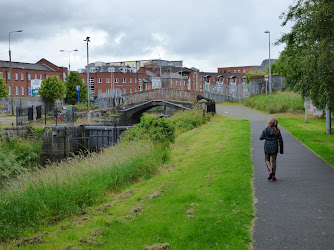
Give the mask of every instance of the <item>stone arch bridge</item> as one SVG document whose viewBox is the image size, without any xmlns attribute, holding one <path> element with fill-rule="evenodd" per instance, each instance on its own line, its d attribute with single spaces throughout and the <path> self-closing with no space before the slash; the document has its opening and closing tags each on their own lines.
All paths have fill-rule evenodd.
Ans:
<svg viewBox="0 0 334 250">
<path fill-rule="evenodd" d="M 154 89 L 130 94 L 123 96 L 123 108 L 119 110 L 120 114 L 119 123 L 121 125 L 125 125 L 130 126 L 136 123 L 140 122 L 140 118 L 141 114 L 154 107 L 161 106 L 173 108 L 177 110 L 192 110 L 196 102 L 204 98 L 201 94 L 201 92 L 196 92 L 184 90 L 166 89 Z M 208 99 L 209 104 L 207 110 L 209 112 L 215 112 L 215 102 Z"/>
</svg>

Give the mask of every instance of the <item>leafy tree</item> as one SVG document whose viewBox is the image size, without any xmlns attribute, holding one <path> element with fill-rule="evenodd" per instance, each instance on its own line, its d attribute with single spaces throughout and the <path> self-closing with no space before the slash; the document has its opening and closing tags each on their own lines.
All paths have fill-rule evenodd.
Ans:
<svg viewBox="0 0 334 250">
<path fill-rule="evenodd" d="M 277 66 L 289 86 L 299 92 L 305 97 L 310 97 L 317 107 L 325 108 L 327 104 L 332 111 L 334 108 L 334 16 L 334 0 L 297 0 L 294 5 L 290 6 L 288 12 L 282 15 L 283 21 L 282 26 L 284 26 L 289 22 L 294 22 L 291 32 L 282 36 L 278 43 L 285 43 L 286 47 L 282 52 L 278 61 Z"/>
<path fill-rule="evenodd" d="M 5 83 L 5 82 L 4 78 L 0 78 L 0 98 L 4 98 L 2 97 L 7 98 L 8 96 L 8 87 Z"/>
<path fill-rule="evenodd" d="M 46 101 L 49 105 L 53 105 L 56 99 L 63 99 L 65 96 L 66 91 L 65 84 L 61 81 L 59 80 L 57 76 L 53 76 L 51 77 L 49 76 L 48 78 L 42 81 L 42 84 L 39 93 Z"/>
<path fill-rule="evenodd" d="M 83 83 L 82 78 L 82 76 L 77 72 L 70 72 L 66 82 L 66 97 L 65 99 L 67 103 L 74 104 L 77 102 L 78 98 L 78 93 L 76 89 L 77 84 L 78 85 L 80 86 L 79 97 L 81 101 L 85 101 L 87 98 L 87 92 L 88 94 L 87 86 Z"/>
</svg>

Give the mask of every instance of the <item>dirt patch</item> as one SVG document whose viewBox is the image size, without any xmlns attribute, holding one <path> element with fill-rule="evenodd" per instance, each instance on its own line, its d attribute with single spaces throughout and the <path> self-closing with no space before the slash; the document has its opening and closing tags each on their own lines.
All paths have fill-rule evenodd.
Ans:
<svg viewBox="0 0 334 250">
<path fill-rule="evenodd" d="M 142 205 L 137 205 L 133 207 L 130 211 L 132 213 L 136 213 L 142 211 L 143 209 Z"/>
<path fill-rule="evenodd" d="M 106 208 L 114 206 L 114 204 L 117 202 L 114 201 L 112 202 L 108 202 L 104 204 L 105 209 Z"/>
<path fill-rule="evenodd" d="M 117 218 L 120 220 L 129 220 L 133 219 L 133 216 L 129 215 L 125 216 L 124 216 Z"/>
<path fill-rule="evenodd" d="M 80 224 L 86 221 L 88 221 L 88 217 L 84 217 L 76 220 L 73 220 L 71 221 L 72 225 Z"/>
<path fill-rule="evenodd" d="M 21 247 L 29 244 L 33 244 L 34 245 L 43 243 L 43 241 L 40 236 L 35 236 L 37 237 L 27 238 L 22 238 L 22 239 L 18 241 L 17 246 L 17 247 Z"/>
<path fill-rule="evenodd" d="M 170 244 L 168 243 L 156 243 L 156 244 L 149 246 L 148 245 L 144 246 L 144 249 L 148 250 L 152 250 L 165 249 L 170 248 Z"/>
<path fill-rule="evenodd" d="M 162 192 L 160 191 L 157 191 L 153 192 L 150 196 L 149 194 L 149 199 L 153 199 L 162 195 Z"/>
<path fill-rule="evenodd" d="M 82 238 L 84 239 L 80 239 L 79 242 L 82 243 L 91 245 L 100 246 L 104 245 L 104 242 L 98 242 L 94 239 L 96 238 Z"/>
<path fill-rule="evenodd" d="M 94 230 L 92 234 L 93 237 L 97 237 L 102 235 L 103 228 L 102 230 L 102 228 L 98 228 Z"/>
<path fill-rule="evenodd" d="M 131 194 L 137 191 L 134 190 L 130 190 L 126 191 L 122 196 L 121 194 L 118 198 L 122 200 L 128 198 L 130 198 Z"/>
<path fill-rule="evenodd" d="M 195 216 L 191 215 L 188 215 L 187 218 L 191 219 L 195 219 Z"/>
<path fill-rule="evenodd" d="M 192 209 L 187 210 L 187 212 L 185 213 L 190 214 L 195 214 L 197 211 L 191 208 Z"/>
<path fill-rule="evenodd" d="M 196 203 L 192 203 L 191 206 L 198 206 L 198 204 Z"/>
</svg>

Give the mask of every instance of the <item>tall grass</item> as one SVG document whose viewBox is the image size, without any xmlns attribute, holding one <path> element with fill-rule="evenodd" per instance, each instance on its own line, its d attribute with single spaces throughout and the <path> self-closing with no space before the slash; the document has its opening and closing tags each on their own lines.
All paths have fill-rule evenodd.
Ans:
<svg viewBox="0 0 334 250">
<path fill-rule="evenodd" d="M 141 177 L 147 177 L 154 173 L 162 162 L 163 149 L 154 147 L 152 143 L 148 141 L 124 143 L 117 146 L 104 150 L 103 154 L 98 153 L 94 154 L 87 158 L 77 158 L 64 163 L 59 166 L 54 165 L 44 169 L 22 175 L 5 186 L 0 193 L 0 239 L 4 240 L 16 237 L 22 233 L 25 229 L 30 228 L 35 231 L 39 226 L 54 222 L 76 213 L 80 210 L 92 204 L 108 190 L 114 190 L 126 183 L 129 183 Z"/>
<path fill-rule="evenodd" d="M 267 102 L 264 94 L 257 95 L 250 98 L 245 101 L 245 105 L 249 107 L 254 108 L 258 110 L 273 114 L 273 113 L 277 113 L 289 111 L 295 111 L 304 109 L 304 103 L 302 98 L 300 94 L 294 92 L 286 91 L 279 91 L 267 96 Z"/>
<path fill-rule="evenodd" d="M 206 112 L 203 116 L 203 111 L 198 109 L 196 109 L 192 111 L 184 110 L 186 111 L 181 111 L 176 113 L 168 119 L 175 125 L 176 133 L 177 135 L 181 134 L 194 128 L 202 125 L 208 122 L 210 119 L 212 115 L 207 113 Z"/>
</svg>

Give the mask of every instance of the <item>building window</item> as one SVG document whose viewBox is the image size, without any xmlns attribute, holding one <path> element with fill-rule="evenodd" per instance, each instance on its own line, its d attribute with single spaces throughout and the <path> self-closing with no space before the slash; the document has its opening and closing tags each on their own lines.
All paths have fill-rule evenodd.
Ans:
<svg viewBox="0 0 334 250">
<path fill-rule="evenodd" d="M 28 75 L 28 81 L 32 80 L 31 79 L 31 75 L 29 73 Z"/>
<path fill-rule="evenodd" d="M 132 89 L 130 87 L 130 93 L 132 93 Z"/>
<path fill-rule="evenodd" d="M 135 83 L 137 83 L 137 78 L 135 78 Z"/>
<path fill-rule="evenodd" d="M 40 80 L 42 80 L 42 74 L 40 74 Z"/>
<path fill-rule="evenodd" d="M 7 76 L 8 78 L 9 81 L 11 78 L 10 72 L 9 71 Z"/>
<path fill-rule="evenodd" d="M 115 79 L 115 83 L 118 83 L 119 82 L 119 78 L 117 76 Z"/>
<path fill-rule="evenodd" d="M 98 89 L 98 96 L 101 96 L 102 94 L 102 89 Z"/>
<path fill-rule="evenodd" d="M 0 78 L 3 78 L 3 72 L 0 72 Z"/>
<path fill-rule="evenodd" d="M 15 91 L 15 95 L 19 95 L 19 88 L 20 87 L 16 86 Z"/>
<path fill-rule="evenodd" d="M 22 85 L 21 90 L 21 95 L 24 96 L 24 87 Z"/>
<path fill-rule="evenodd" d="M 24 73 L 21 73 L 21 81 L 25 80 L 24 79 Z"/>
<path fill-rule="evenodd" d="M 102 83 L 102 78 L 98 78 L 98 83 Z"/>
<path fill-rule="evenodd" d="M 37 74 L 33 75 L 36 77 L 33 79 L 37 79 Z"/>
<path fill-rule="evenodd" d="M 236 73 L 236 70 L 234 70 L 234 73 Z"/>
<path fill-rule="evenodd" d="M 244 68 L 243 71 L 244 74 L 246 72 Z"/>
<path fill-rule="evenodd" d="M 10 86 L 8 86 L 8 95 L 12 96 L 10 95 L 12 95 L 12 87 Z"/>
<path fill-rule="evenodd" d="M 240 69 L 238 69 L 238 73 L 240 73 Z"/>
<path fill-rule="evenodd" d="M 106 78 L 106 83 L 110 83 L 110 78 Z"/>
<path fill-rule="evenodd" d="M 124 87 L 123 89 L 123 93 L 125 96 L 126 92 L 126 89 Z"/>
<path fill-rule="evenodd" d="M 126 83 L 126 78 L 123 78 L 123 81 L 121 82 Z"/>
<path fill-rule="evenodd" d="M 110 95 L 111 93 L 110 89 L 108 88 L 105 90 L 107 91 L 107 95 Z"/>
<path fill-rule="evenodd" d="M 15 79 L 17 82 L 18 78 L 18 73 L 15 73 Z"/>
<path fill-rule="evenodd" d="M 132 78 L 130 78 L 129 81 L 129 83 L 132 83 Z"/>
</svg>

